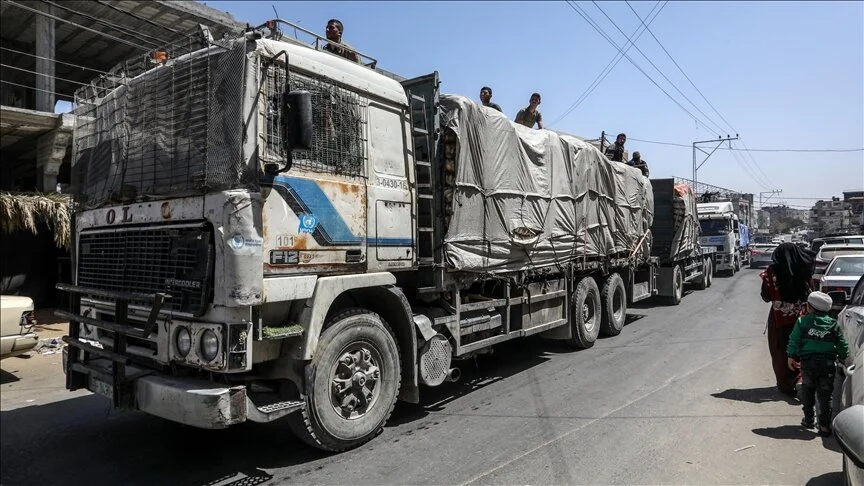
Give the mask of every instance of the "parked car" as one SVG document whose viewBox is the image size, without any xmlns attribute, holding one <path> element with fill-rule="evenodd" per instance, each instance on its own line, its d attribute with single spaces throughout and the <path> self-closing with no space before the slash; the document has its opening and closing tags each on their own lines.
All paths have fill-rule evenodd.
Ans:
<svg viewBox="0 0 864 486">
<path fill-rule="evenodd" d="M 819 282 L 827 267 L 835 256 L 848 255 L 864 254 L 864 245 L 836 244 L 838 245 L 823 245 L 818 252 L 814 261 L 814 269 L 812 277 L 812 288 L 816 289 L 819 288 Z"/>
<path fill-rule="evenodd" d="M 817 238 L 812 240 L 810 250 L 817 253 L 823 245 L 864 245 L 864 235 L 851 235 L 847 236 L 840 236 Z"/>
<path fill-rule="evenodd" d="M 37 335 L 32 331 L 36 323 L 33 302 L 29 297 L 19 296 L 1 295 L 0 300 L 0 359 L 19 355 L 28 351 L 35 347 L 38 341 Z"/>
<path fill-rule="evenodd" d="M 772 256 L 774 251 L 778 245 L 774 244 L 763 243 L 763 244 L 751 244 L 750 268 L 756 268 L 760 266 L 769 266 L 772 262 Z"/>
<path fill-rule="evenodd" d="M 837 414 L 833 422 L 834 433 L 843 452 L 843 473 L 846 485 L 864 485 L 864 379 L 855 378 L 864 372 L 864 277 L 860 277 L 855 285 L 849 304 L 838 314 L 838 322 L 849 343 L 850 356 L 854 358 L 851 366 L 843 368 L 844 379 L 838 402 L 834 407 Z"/>
<path fill-rule="evenodd" d="M 830 263 L 820 281 L 820 290 L 828 294 L 832 297 L 834 304 L 832 309 L 838 310 L 843 308 L 850 299 L 854 289 L 857 283 L 864 274 L 864 252 L 860 255 L 843 255 L 835 257 Z"/>
</svg>

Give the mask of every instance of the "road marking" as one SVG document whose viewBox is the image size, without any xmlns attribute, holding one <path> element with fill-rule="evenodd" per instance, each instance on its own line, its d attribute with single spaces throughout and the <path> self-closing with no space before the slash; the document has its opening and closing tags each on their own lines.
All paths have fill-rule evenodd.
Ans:
<svg viewBox="0 0 864 486">
<path fill-rule="evenodd" d="M 682 375 L 670 377 L 661 386 L 634 399 L 588 422 L 574 428 L 529 450 L 518 456 L 484 472 L 461 484 L 462 486 L 470 484 L 499 470 L 537 451 L 573 434 L 574 433 L 610 416 L 646 398 L 667 387 L 674 382 L 685 378 L 711 366 L 737 353 L 751 345 L 740 346 L 733 351 L 722 356 L 688 372 Z"/>
</svg>

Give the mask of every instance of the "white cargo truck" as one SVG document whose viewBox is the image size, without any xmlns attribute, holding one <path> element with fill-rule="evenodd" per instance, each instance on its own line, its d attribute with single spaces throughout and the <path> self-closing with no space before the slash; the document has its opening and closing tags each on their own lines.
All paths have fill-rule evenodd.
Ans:
<svg viewBox="0 0 864 486">
<path fill-rule="evenodd" d="M 497 343 L 540 333 L 580 348 L 591 348 L 600 333 L 616 336 L 623 328 L 628 304 L 655 295 L 655 261 L 650 252 L 653 197 L 649 181 L 638 170 L 607 160 L 596 148 L 578 138 L 545 130 L 529 130 L 463 97 L 440 94 L 437 72 L 401 83 L 371 68 L 296 42 L 262 37 L 262 30 L 250 30 L 237 39 L 176 46 L 119 67 L 78 92 L 73 156 L 74 216 L 73 284 L 57 286 L 71 294 L 71 309 L 57 313 L 71 321 L 66 364 L 68 389 L 88 389 L 112 399 L 114 407 L 137 410 L 201 428 L 222 428 L 245 421 L 268 422 L 285 417 L 299 437 L 317 448 L 336 451 L 357 447 L 380 432 L 397 399 L 417 403 L 423 387 L 458 379 L 458 361 L 488 350 Z"/>
</svg>

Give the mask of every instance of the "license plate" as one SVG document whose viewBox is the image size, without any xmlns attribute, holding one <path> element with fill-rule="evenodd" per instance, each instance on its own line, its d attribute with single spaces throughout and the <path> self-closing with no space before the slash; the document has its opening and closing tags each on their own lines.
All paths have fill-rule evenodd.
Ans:
<svg viewBox="0 0 864 486">
<path fill-rule="evenodd" d="M 93 392 L 110 399 L 113 399 L 113 389 L 112 385 L 98 378 L 91 375 L 89 381 L 89 389 Z"/>
</svg>

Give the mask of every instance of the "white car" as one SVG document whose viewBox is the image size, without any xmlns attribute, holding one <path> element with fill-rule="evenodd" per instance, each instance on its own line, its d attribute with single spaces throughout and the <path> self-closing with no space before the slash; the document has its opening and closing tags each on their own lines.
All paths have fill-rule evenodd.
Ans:
<svg viewBox="0 0 864 486">
<path fill-rule="evenodd" d="M 33 301 L 29 297 L 19 296 L 1 295 L 0 300 L 0 359 L 19 355 L 28 351 L 36 346 L 38 338 L 32 327 L 36 324 Z"/>
<path fill-rule="evenodd" d="M 755 268 L 761 266 L 767 266 L 773 263 L 772 259 L 774 250 L 779 246 L 775 244 L 758 243 L 750 245 L 751 252 L 750 261 L 750 268 Z"/>
</svg>

